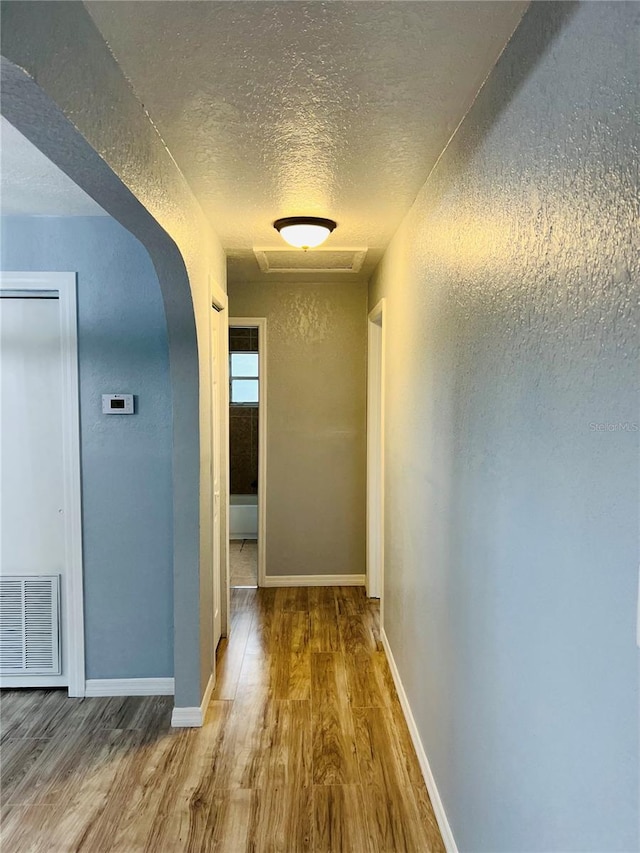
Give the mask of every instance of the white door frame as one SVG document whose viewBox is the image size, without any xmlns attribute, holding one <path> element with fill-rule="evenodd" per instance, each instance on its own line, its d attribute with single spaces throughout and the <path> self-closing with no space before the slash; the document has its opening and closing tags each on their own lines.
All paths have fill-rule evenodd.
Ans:
<svg viewBox="0 0 640 853">
<path fill-rule="evenodd" d="M 265 586 L 266 568 L 266 494 L 267 458 L 267 319 L 263 317 L 259 318 L 252 317 L 236 318 L 229 318 L 229 328 L 238 327 L 258 328 L 259 379 L 259 401 L 258 405 L 259 419 L 258 444 L 258 587 Z M 227 508 L 227 519 L 229 516 L 229 502 Z M 231 490 L 229 486 L 229 495 Z"/>
<path fill-rule="evenodd" d="M 21 293 L 58 293 L 63 374 L 62 383 L 63 478 L 64 482 L 65 560 L 64 588 L 66 617 L 65 624 L 66 653 L 63 658 L 67 666 L 68 692 L 70 697 L 85 697 L 85 660 L 82 537 L 82 498 L 81 493 L 79 393 L 77 334 L 77 293 L 75 272 L 0 272 L 0 290 Z M 24 678 L 15 677 L 2 679 L 2 686 L 24 686 Z"/>
<path fill-rule="evenodd" d="M 223 339 L 228 333 L 226 326 L 227 295 L 210 277 L 210 299 L 211 311 L 209 325 L 209 345 L 211 376 L 210 403 L 211 435 L 211 546 L 213 582 L 213 608 L 214 646 L 213 650 L 214 668 L 218 642 L 227 632 L 226 616 L 227 609 L 226 554 L 223 541 L 222 516 L 222 495 L 224 460 L 223 442 L 225 421 L 222 411 L 224 401 L 221 385 L 225 377 L 222 358 L 224 350 Z M 214 334 L 214 316 L 217 316 L 217 343 Z M 216 611 L 218 611 L 219 627 L 219 634 L 216 633 Z M 216 533 L 216 504 L 218 524 Z M 218 394 L 216 409 L 216 385 Z"/>
<path fill-rule="evenodd" d="M 229 431 L 229 373 L 228 296 L 219 286 L 213 286 L 211 297 L 212 308 L 223 314 L 223 322 L 220 337 L 220 351 L 219 355 L 220 371 L 219 375 L 221 416 L 220 431 L 220 460 L 221 472 L 225 472 L 224 493 L 221 502 L 226 508 L 224 520 L 224 528 L 220 530 L 221 560 L 220 564 L 221 586 L 221 637 L 228 637 L 231 623 L 230 598 L 229 535 L 229 502 L 230 480 Z"/>
<path fill-rule="evenodd" d="M 367 572 L 366 577 L 367 593 L 369 597 L 380 598 L 381 624 L 383 624 L 384 554 L 384 414 L 385 390 L 385 299 L 381 299 L 368 315 L 367 426 Z"/>
</svg>

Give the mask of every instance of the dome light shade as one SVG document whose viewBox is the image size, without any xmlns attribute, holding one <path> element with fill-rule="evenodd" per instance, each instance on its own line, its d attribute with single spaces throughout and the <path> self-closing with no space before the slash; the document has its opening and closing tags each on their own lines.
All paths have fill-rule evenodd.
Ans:
<svg viewBox="0 0 640 853">
<path fill-rule="evenodd" d="M 279 219 L 274 222 L 274 227 L 289 245 L 305 250 L 316 247 L 323 243 L 336 227 L 336 222 L 329 219 L 314 217 L 290 217 Z"/>
</svg>

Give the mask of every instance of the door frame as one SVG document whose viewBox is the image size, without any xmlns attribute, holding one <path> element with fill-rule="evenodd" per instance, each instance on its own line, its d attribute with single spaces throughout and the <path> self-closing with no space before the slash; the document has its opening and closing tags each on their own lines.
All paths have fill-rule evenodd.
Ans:
<svg viewBox="0 0 640 853">
<path fill-rule="evenodd" d="M 75 272 L 11 272 L 0 272 L 0 290 L 21 293 L 58 293 L 61 345 L 63 403 L 62 408 L 64 511 L 65 529 L 65 551 L 66 569 L 64 577 L 65 609 L 65 637 L 67 649 L 63 651 L 63 659 L 67 665 L 68 691 L 69 697 L 85 697 L 85 659 L 82 524 L 81 458 L 77 326 L 77 289 Z M 25 686 L 24 678 L 15 676 L 2 678 L 2 687 Z"/>
<path fill-rule="evenodd" d="M 221 385 L 220 395 L 221 417 L 219 426 L 220 432 L 220 461 L 221 473 L 224 473 L 223 490 L 224 495 L 221 499 L 221 505 L 224 509 L 224 523 L 221 527 L 220 536 L 221 557 L 220 564 L 221 588 L 219 592 L 221 599 L 221 637 L 229 637 L 231 619 L 229 545 L 229 503 L 230 481 L 229 432 L 229 339 L 228 296 L 217 283 L 212 282 L 211 297 L 211 307 L 223 316 L 223 324 L 220 336 L 220 350 L 219 354 L 220 366 L 219 381 Z"/>
<path fill-rule="evenodd" d="M 384 558 L 384 482 L 385 386 L 385 315 L 386 303 L 383 297 L 368 314 L 367 383 L 367 499 L 366 503 L 367 535 L 366 585 L 368 597 L 380 598 L 380 617 L 383 624 Z"/>
<path fill-rule="evenodd" d="M 228 635 L 229 619 L 228 546 L 226 542 L 226 518 L 223 525 L 223 502 L 222 495 L 226 486 L 223 474 L 227 468 L 225 445 L 228 416 L 224 416 L 225 406 L 225 382 L 226 376 L 224 339 L 228 340 L 227 313 L 228 298 L 226 294 L 210 275 L 210 304 L 212 311 L 209 320 L 209 348 L 211 375 L 210 402 L 211 442 L 211 536 L 212 572 L 214 581 L 213 588 L 213 614 L 214 638 L 213 659 L 215 664 L 217 646 L 220 639 Z M 216 492 L 215 488 L 216 470 L 218 479 L 219 520 L 218 539 L 218 584 L 215 583 L 215 514 Z M 217 376 L 214 376 L 213 363 L 213 313 L 219 315 L 220 321 L 216 358 Z M 217 605 L 220 612 L 220 637 L 215 637 L 215 611 Z M 219 388 L 219 412 L 215 412 L 215 384 L 216 380 Z"/>
<path fill-rule="evenodd" d="M 240 327 L 258 328 L 259 382 L 259 393 L 258 412 L 259 419 L 258 442 L 258 575 L 257 582 L 259 587 L 265 586 L 266 570 L 266 531 L 267 457 L 267 319 L 263 317 L 231 317 L 229 321 L 229 328 Z M 229 518 L 229 507 L 231 488 L 230 481 L 227 498 L 227 518 Z M 230 450 L 228 454 L 230 460 Z"/>
</svg>

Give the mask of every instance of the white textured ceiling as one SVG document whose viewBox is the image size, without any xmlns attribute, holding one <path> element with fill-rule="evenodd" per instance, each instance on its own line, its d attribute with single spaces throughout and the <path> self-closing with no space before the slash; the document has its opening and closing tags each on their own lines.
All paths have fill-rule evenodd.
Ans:
<svg viewBox="0 0 640 853">
<path fill-rule="evenodd" d="M 284 247 L 271 223 L 280 216 L 311 214 L 334 218 L 339 226 L 326 243 L 327 248 L 369 248 L 362 274 L 368 276 L 525 11 L 527 2 L 342 2 L 338 0 L 306 2 L 187 2 L 105 2 L 93 0 L 86 5 L 229 253 L 231 277 L 238 279 L 261 276 L 252 247 Z"/>
<path fill-rule="evenodd" d="M 4 118 L 0 116 L 0 215 L 97 216 L 107 216 L 106 212 Z"/>
</svg>

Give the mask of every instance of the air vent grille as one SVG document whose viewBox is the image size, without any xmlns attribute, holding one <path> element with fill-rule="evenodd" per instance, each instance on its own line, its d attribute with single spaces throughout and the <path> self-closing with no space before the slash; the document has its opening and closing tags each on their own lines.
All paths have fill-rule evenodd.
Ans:
<svg viewBox="0 0 640 853">
<path fill-rule="evenodd" d="M 56 575 L 41 576 L 7 576 L 0 578 L 0 674 L 5 675 L 29 675 L 60 674 L 61 669 L 60 650 L 60 612 L 59 601 L 60 576 Z"/>
</svg>

